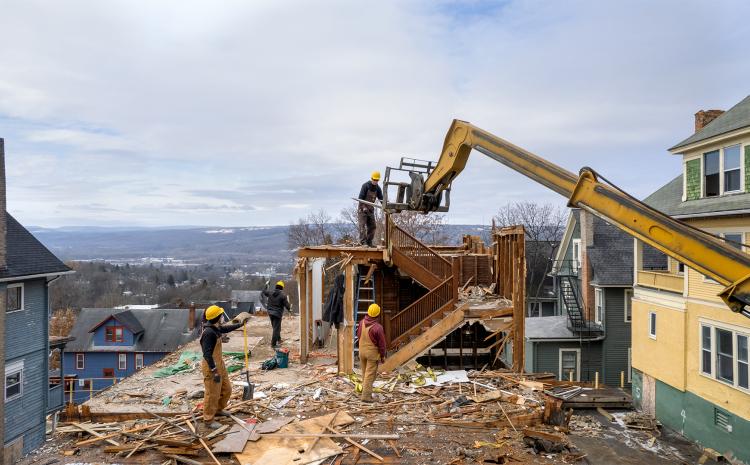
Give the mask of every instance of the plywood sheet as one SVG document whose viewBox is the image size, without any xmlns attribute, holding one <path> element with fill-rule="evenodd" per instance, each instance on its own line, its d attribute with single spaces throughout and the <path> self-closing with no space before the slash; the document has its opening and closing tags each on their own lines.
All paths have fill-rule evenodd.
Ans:
<svg viewBox="0 0 750 465">
<path fill-rule="evenodd" d="M 339 454 L 344 451 L 330 438 L 320 438 L 314 448 L 307 453 L 299 452 L 306 450 L 316 438 L 287 438 L 275 436 L 271 437 L 266 436 L 255 442 L 248 443 L 242 453 L 234 454 L 235 459 L 242 465 L 281 465 L 292 464 L 303 465 L 313 463 Z M 280 429 L 277 434 L 321 433 L 326 425 L 330 423 L 335 413 L 289 424 Z M 334 427 L 344 426 L 353 422 L 353 418 L 345 412 L 339 412 L 334 423 Z"/>
<path fill-rule="evenodd" d="M 241 425 L 235 424 L 229 431 L 223 439 L 215 444 L 212 449 L 212 452 L 217 453 L 237 453 L 243 451 L 248 440 L 250 433 L 244 428 Z"/>
</svg>

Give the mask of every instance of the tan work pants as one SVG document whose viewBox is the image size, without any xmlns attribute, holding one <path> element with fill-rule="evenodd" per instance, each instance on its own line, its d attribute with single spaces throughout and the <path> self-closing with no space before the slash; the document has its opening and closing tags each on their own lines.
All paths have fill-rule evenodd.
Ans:
<svg viewBox="0 0 750 465">
<path fill-rule="evenodd" d="M 207 363 L 204 358 L 201 364 L 204 382 L 205 393 L 203 409 L 203 418 L 205 422 L 209 422 L 213 421 L 215 416 L 218 411 L 225 409 L 228 404 L 231 394 L 231 386 L 228 373 L 224 364 L 222 357 L 222 344 L 220 339 L 216 345 L 212 354 L 213 359 L 218 373 L 221 377 L 220 383 L 213 382 L 213 374 L 209 368 Z"/>
<path fill-rule="evenodd" d="M 365 401 L 372 400 L 372 392 L 373 384 L 377 376 L 377 372 L 380 356 L 378 349 L 370 340 L 368 327 L 364 327 L 360 335 L 359 351 L 360 367 L 362 371 L 363 383 L 362 382 L 363 389 L 361 395 L 361 399 Z"/>
</svg>

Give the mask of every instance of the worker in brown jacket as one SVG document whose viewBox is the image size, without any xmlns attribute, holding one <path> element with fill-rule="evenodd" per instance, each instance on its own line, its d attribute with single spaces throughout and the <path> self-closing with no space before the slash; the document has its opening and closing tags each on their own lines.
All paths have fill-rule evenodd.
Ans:
<svg viewBox="0 0 750 465">
<path fill-rule="evenodd" d="M 231 385 L 228 373 L 222 358 L 222 334 L 230 332 L 241 327 L 249 317 L 249 314 L 242 314 L 237 323 L 235 319 L 229 324 L 221 324 L 220 321 L 225 309 L 215 305 L 206 308 L 203 329 L 200 340 L 203 356 L 201 365 L 204 381 L 205 394 L 203 408 L 203 420 L 206 427 L 213 429 L 219 429 L 222 425 L 214 420 L 215 415 L 229 416 L 225 409 L 231 395 Z"/>
<path fill-rule="evenodd" d="M 360 321 L 357 330 L 357 335 L 359 339 L 359 356 L 363 379 L 362 386 L 361 400 L 364 402 L 371 402 L 373 385 L 377 374 L 378 364 L 384 362 L 386 351 L 385 339 L 383 326 L 378 321 L 378 317 L 380 313 L 380 306 L 374 303 L 368 307 L 368 314 L 364 319 Z"/>
</svg>

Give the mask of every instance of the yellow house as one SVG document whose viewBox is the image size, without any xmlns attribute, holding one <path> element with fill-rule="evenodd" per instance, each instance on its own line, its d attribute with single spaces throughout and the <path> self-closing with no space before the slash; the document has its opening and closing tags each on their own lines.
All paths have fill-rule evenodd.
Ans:
<svg viewBox="0 0 750 465">
<path fill-rule="evenodd" d="M 717 297 L 723 286 L 636 240 L 632 310 L 632 375 L 634 400 L 644 411 L 654 414 L 661 422 L 706 447 L 710 447 L 741 463 L 750 464 L 750 390 L 749 373 L 750 319 L 732 311 Z M 696 114 L 696 132 L 669 150 L 683 159 L 682 174 L 649 196 L 645 202 L 667 214 L 722 237 L 729 243 L 750 253 L 750 248 L 743 245 L 750 243 L 750 95 L 727 112 L 716 110 L 701 111 Z"/>
</svg>

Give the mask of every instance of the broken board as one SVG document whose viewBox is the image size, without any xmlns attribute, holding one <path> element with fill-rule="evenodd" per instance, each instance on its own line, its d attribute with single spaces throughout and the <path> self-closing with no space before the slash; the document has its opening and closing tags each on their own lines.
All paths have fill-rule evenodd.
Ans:
<svg viewBox="0 0 750 465">
<path fill-rule="evenodd" d="M 217 442 L 212 448 L 212 452 L 217 453 L 237 453 L 243 451 L 250 435 L 249 431 L 238 424 L 235 424 L 221 441 Z"/>
<path fill-rule="evenodd" d="M 247 443 L 243 452 L 234 454 L 235 459 L 242 465 L 281 465 L 290 464 L 303 465 L 316 462 L 339 454 L 344 451 L 332 440 L 324 437 L 320 438 L 313 449 L 305 453 L 299 452 L 307 450 L 316 438 L 298 438 L 277 436 L 285 433 L 290 434 L 298 434 L 302 433 L 315 434 L 322 433 L 325 428 L 331 421 L 336 412 L 329 414 L 289 424 L 280 429 L 273 437 L 261 437 L 260 441 Z M 355 420 L 345 412 L 338 412 L 333 427 L 341 427 L 351 423 Z"/>
</svg>

